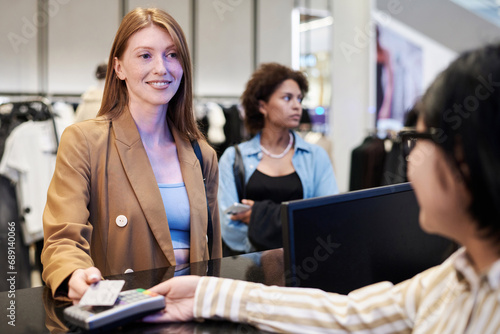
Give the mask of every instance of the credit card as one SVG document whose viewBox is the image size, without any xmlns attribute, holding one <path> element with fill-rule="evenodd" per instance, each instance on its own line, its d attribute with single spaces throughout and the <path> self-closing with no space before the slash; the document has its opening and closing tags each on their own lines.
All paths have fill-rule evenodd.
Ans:
<svg viewBox="0 0 500 334">
<path fill-rule="evenodd" d="M 120 293 L 125 282 L 124 280 L 103 280 L 92 284 L 87 290 L 81 299 L 78 305 L 87 306 L 110 306 L 114 305 L 119 294 Z"/>
</svg>

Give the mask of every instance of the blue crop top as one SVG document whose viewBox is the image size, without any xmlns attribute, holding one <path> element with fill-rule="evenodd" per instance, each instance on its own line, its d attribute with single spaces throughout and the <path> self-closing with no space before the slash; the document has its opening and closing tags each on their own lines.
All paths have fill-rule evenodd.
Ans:
<svg viewBox="0 0 500 334">
<path fill-rule="evenodd" d="M 175 249 L 190 249 L 190 207 L 186 189 L 184 183 L 166 184 L 158 183 L 168 221 L 173 247 Z"/>
</svg>

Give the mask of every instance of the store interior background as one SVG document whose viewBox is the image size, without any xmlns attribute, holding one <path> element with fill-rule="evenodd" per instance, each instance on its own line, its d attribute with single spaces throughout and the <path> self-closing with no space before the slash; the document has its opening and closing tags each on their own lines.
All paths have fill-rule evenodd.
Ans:
<svg viewBox="0 0 500 334">
<path fill-rule="evenodd" d="M 197 99 L 218 102 L 237 102 L 249 77 L 259 63 L 273 61 L 305 70 L 313 84 L 305 106 L 322 113 L 325 124 L 315 127 L 332 141 L 332 155 L 340 190 L 348 191 L 350 153 L 375 126 L 374 112 L 375 96 L 375 44 L 374 25 L 378 24 L 393 31 L 422 49 L 421 92 L 459 52 L 499 39 L 500 27 L 458 4 L 467 2 L 482 6 L 498 6 L 495 0 L 468 1 L 460 0 L 194 0 L 116 0 L 110 1 L 88 0 L 24 0 L 15 2 L 5 1 L 0 2 L 1 29 L 0 96 L 39 94 L 58 100 L 77 102 L 79 97 L 90 85 L 95 84 L 93 74 L 97 64 L 107 59 L 114 35 L 124 14 L 136 7 L 159 7 L 171 13 L 184 29 L 193 56 L 195 94 Z"/>
<path fill-rule="evenodd" d="M 256 67 L 262 62 L 278 62 L 306 72 L 309 78 L 311 89 L 304 103 L 314 121 L 313 130 L 323 133 L 331 144 L 331 152 L 340 192 L 348 191 L 351 153 L 375 127 L 376 81 L 376 49 L 375 24 L 416 46 L 421 54 L 418 94 L 422 93 L 439 72 L 443 69 L 462 51 L 499 40 L 500 32 L 499 0 L 204 0 L 34 0 L 12 1 L 1 0 L 0 5 L 1 32 L 0 37 L 0 103 L 32 96 L 47 96 L 52 102 L 63 101 L 78 105 L 82 93 L 90 86 L 96 84 L 94 73 L 96 66 L 107 59 L 113 39 L 122 17 L 134 7 L 159 7 L 171 13 L 183 28 L 190 46 L 194 67 L 195 102 L 238 103 L 245 84 Z M 33 281 L 34 286 L 41 284 L 38 278 Z"/>
</svg>

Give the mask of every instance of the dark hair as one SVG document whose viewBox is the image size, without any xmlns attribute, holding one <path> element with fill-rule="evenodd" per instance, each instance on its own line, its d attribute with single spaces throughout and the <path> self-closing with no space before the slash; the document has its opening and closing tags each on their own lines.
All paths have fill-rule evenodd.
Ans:
<svg viewBox="0 0 500 334">
<path fill-rule="evenodd" d="M 417 123 L 418 119 L 418 108 L 415 106 L 410 109 L 407 112 L 404 117 L 404 126 L 407 127 L 415 127 Z"/>
<path fill-rule="evenodd" d="M 98 65 L 96 69 L 95 75 L 97 79 L 102 80 L 100 79 L 105 79 L 107 70 L 107 65 L 106 63 L 102 63 Z"/>
<path fill-rule="evenodd" d="M 472 202 L 469 210 L 473 218 L 477 220 L 481 234 L 485 238 L 492 238 L 495 242 L 500 241 L 500 45 L 489 45 L 482 48 L 461 54 L 448 68 L 441 73 L 428 89 L 418 106 L 419 112 L 427 127 L 433 127 L 439 129 L 439 143 L 454 166 L 460 171 L 460 164 L 466 162 L 469 172 L 462 174 L 472 197 Z M 456 157 L 457 147 L 462 149 L 464 157 Z"/>
<path fill-rule="evenodd" d="M 246 88 L 241 98 L 243 108 L 245 112 L 245 127 L 252 136 L 258 133 L 264 126 L 264 118 L 259 109 L 259 101 L 268 102 L 270 97 L 281 84 L 288 79 L 294 80 L 298 85 L 303 95 L 307 94 L 308 88 L 308 83 L 306 77 L 302 72 L 293 70 L 277 63 L 264 63 L 253 73 L 250 79 L 247 83 Z"/>
<path fill-rule="evenodd" d="M 102 104 L 97 116 L 106 115 L 112 118 L 120 115 L 128 104 L 129 98 L 126 83 L 118 78 L 114 68 L 115 57 L 120 59 L 127 46 L 129 38 L 136 32 L 144 28 L 154 25 L 163 29 L 170 35 L 176 47 L 178 58 L 183 70 L 183 76 L 178 90 L 168 104 L 167 116 L 178 130 L 190 140 L 204 138 L 198 127 L 194 116 L 191 60 L 185 35 L 177 21 L 170 15 L 164 11 L 156 8 L 136 8 L 124 16 L 116 34 L 110 53 Z"/>
</svg>

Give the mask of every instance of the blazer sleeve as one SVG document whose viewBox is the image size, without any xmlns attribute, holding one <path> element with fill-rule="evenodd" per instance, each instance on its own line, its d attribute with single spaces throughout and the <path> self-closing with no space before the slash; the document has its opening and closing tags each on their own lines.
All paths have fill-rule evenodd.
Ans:
<svg viewBox="0 0 500 334">
<path fill-rule="evenodd" d="M 70 126 L 63 133 L 59 146 L 55 169 L 47 194 L 47 200 L 43 216 L 44 240 L 44 247 L 41 255 L 41 259 L 44 267 L 42 277 L 52 291 L 53 297 L 58 297 L 60 292 L 68 288 L 60 285 L 77 269 L 94 266 L 90 254 L 90 240 L 93 228 L 89 222 L 89 213 L 88 206 L 90 198 L 90 161 L 89 148 L 85 136 L 77 126 Z"/>
</svg>

